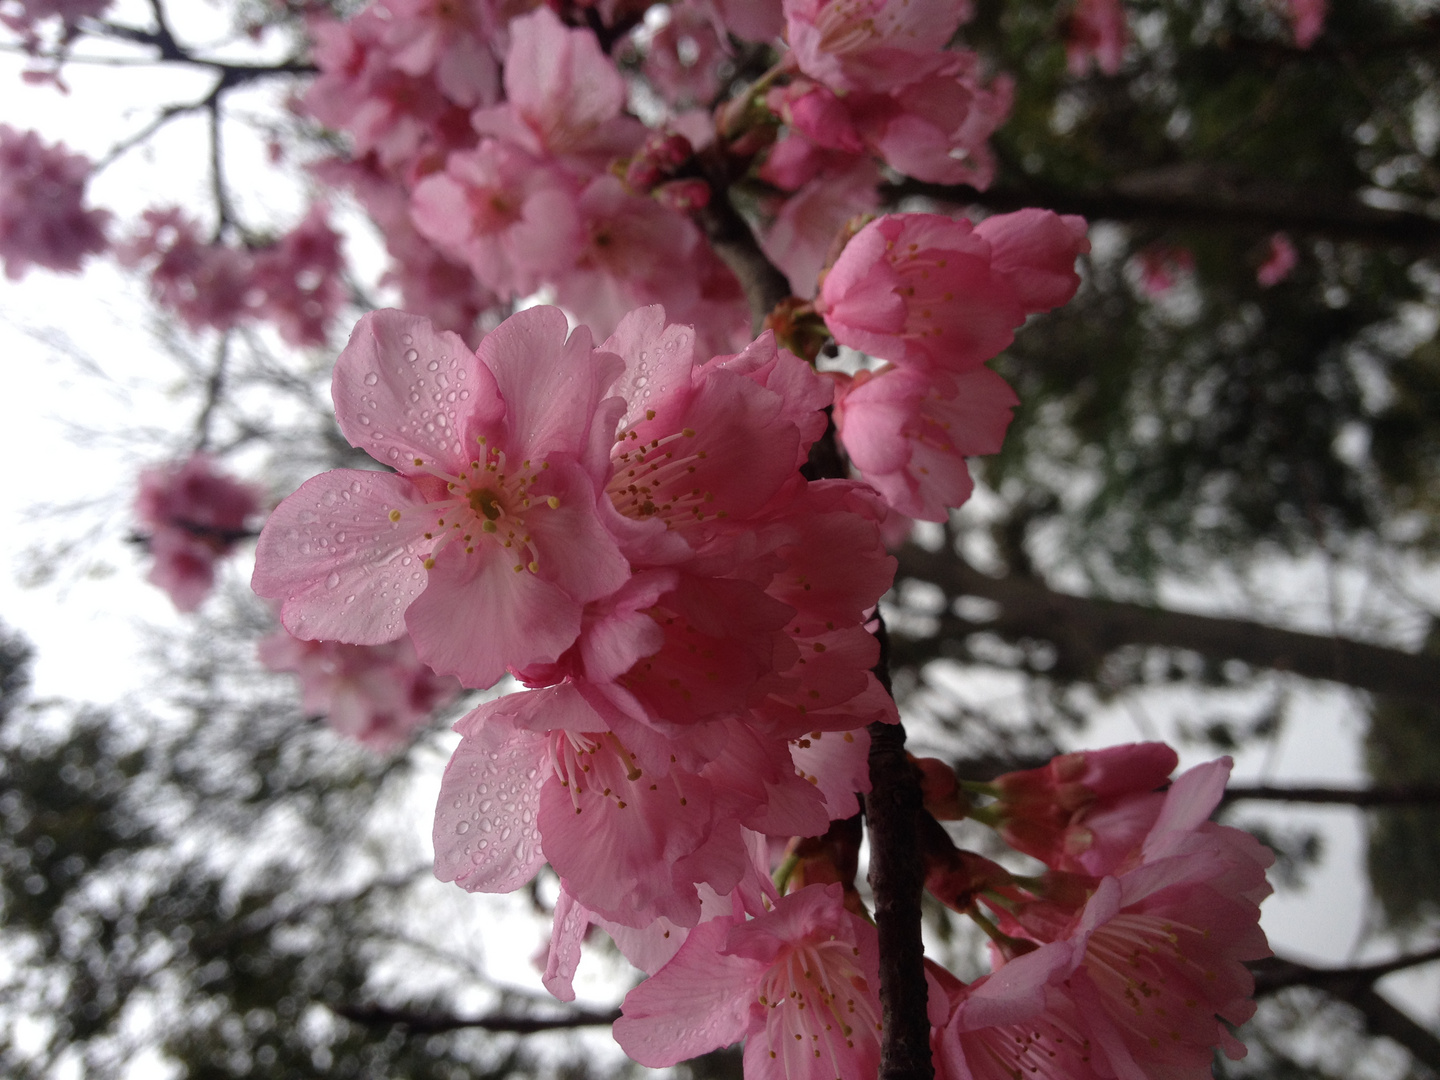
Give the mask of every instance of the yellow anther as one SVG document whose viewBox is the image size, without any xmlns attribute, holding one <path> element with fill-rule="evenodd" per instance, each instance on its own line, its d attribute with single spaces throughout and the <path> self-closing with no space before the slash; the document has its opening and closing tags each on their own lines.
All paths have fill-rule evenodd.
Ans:
<svg viewBox="0 0 1440 1080">
<path fill-rule="evenodd" d="M 388 515 L 390 520 L 393 522 L 398 522 L 401 517 L 401 512 L 398 510 L 391 510 Z"/>
<path fill-rule="evenodd" d="M 547 505 L 552 509 L 558 509 L 560 505 L 560 501 L 558 497 L 554 496 L 547 497 Z"/>
</svg>

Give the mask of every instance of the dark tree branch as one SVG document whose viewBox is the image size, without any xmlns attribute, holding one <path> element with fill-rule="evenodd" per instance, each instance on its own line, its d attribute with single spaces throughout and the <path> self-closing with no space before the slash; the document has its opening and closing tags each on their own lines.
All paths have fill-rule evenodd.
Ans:
<svg viewBox="0 0 1440 1080">
<path fill-rule="evenodd" d="M 1425 214 L 1372 207 L 1345 194 L 1254 185 L 1233 185 L 1208 177 L 1202 181 L 1173 181 L 1159 175 L 1125 178 L 1108 188 L 1082 190 L 1041 183 L 1001 183 L 983 192 L 966 186 L 943 186 L 907 180 L 882 189 L 887 199 L 895 200 L 907 195 L 925 195 L 944 202 L 979 205 L 998 212 L 1040 206 L 1062 213 L 1083 215 L 1086 219 L 1187 226 L 1207 229 L 1234 228 L 1268 232 L 1280 231 L 1372 244 L 1403 247 L 1422 254 L 1440 251 L 1440 220 Z"/>
<path fill-rule="evenodd" d="M 917 773 L 904 750 L 906 735 L 902 724 L 870 724 L 869 772 L 872 790 L 863 799 L 871 843 L 868 879 L 873 892 L 880 953 L 880 993 L 883 1029 L 879 1080 L 931 1080 L 933 1075 L 921 930 L 921 900 L 924 883 L 924 867 L 919 850 L 918 835 L 923 802 Z M 877 674 L 889 692 L 887 641 L 882 623 L 879 633 L 882 649 Z"/>
<path fill-rule="evenodd" d="M 1428 784 L 1413 784 L 1367 789 L 1353 789 L 1318 786 L 1299 787 L 1249 786 L 1230 786 L 1223 795 L 1223 802 L 1251 800 L 1350 806 L 1365 808 L 1415 805 L 1440 804 L 1440 785 Z"/>
<path fill-rule="evenodd" d="M 1440 1037 L 1398 1008 L 1376 990 L 1374 984 L 1385 975 L 1440 960 L 1440 947 L 1370 966 L 1339 969 L 1314 968 L 1297 962 L 1276 957 L 1250 965 L 1255 975 L 1257 997 L 1295 986 L 1310 986 L 1321 990 L 1357 1009 L 1363 1017 L 1367 1031 L 1372 1035 L 1387 1037 L 1405 1047 L 1417 1060 L 1440 1074 Z"/>
<path fill-rule="evenodd" d="M 760 249 L 750 228 L 730 201 L 729 189 L 742 165 L 720 147 L 698 156 L 697 163 L 713 194 L 707 206 L 694 212 L 693 217 L 716 253 L 741 283 L 750 308 L 753 334 L 759 335 L 765 318 L 779 302 L 791 294 L 788 279 L 768 259 Z"/>
<path fill-rule="evenodd" d="M 1253 666 L 1291 672 L 1308 678 L 1328 680 L 1365 690 L 1431 704 L 1440 703 L 1440 665 L 1434 658 L 1353 640 L 1286 630 L 1241 619 L 1200 615 L 1060 593 L 1035 580 L 1014 575 L 995 579 L 977 571 L 958 557 L 908 545 L 899 552 L 899 578 L 910 577 L 938 584 L 951 598 L 969 594 L 997 602 L 1001 611 L 995 621 L 981 624 L 948 616 L 942 619 L 942 634 L 992 631 L 1007 637 L 1050 640 L 1069 655 L 1092 665 L 1123 645 L 1150 645 L 1188 650 L 1216 659 L 1235 659 Z M 931 655 L 940 655 L 938 639 Z"/>
<path fill-rule="evenodd" d="M 476 1029 L 500 1033 L 529 1034 L 547 1031 L 567 1030 L 611 1024 L 621 1016 L 618 1009 L 603 1013 L 583 1011 L 560 1017 L 548 1018 L 504 1016 L 500 1015 L 470 1018 L 432 1012 L 418 1013 L 372 1005 L 339 1005 L 330 1007 L 335 1014 L 350 1021 L 369 1027 L 405 1026 L 411 1034 L 434 1034 L 466 1029 Z"/>
</svg>

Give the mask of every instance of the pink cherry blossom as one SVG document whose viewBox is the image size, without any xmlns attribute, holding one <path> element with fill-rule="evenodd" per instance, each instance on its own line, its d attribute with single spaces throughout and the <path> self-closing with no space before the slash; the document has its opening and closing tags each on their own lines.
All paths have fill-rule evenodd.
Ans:
<svg viewBox="0 0 1440 1080">
<path fill-rule="evenodd" d="M 716 33 L 715 22 L 694 0 L 683 0 L 668 7 L 669 20 L 651 35 L 645 54 L 643 69 L 646 76 L 673 106 L 689 102 L 708 107 L 720 89 L 719 64 L 725 57 L 725 45 Z"/>
<path fill-rule="evenodd" d="M 347 296 L 341 277 L 345 266 L 340 237 L 328 224 L 328 207 L 318 203 L 295 228 L 281 237 L 274 245 L 256 253 L 251 283 L 260 293 L 256 314 L 274 323 L 285 340 L 294 345 L 321 345 L 326 342 L 330 325 Z"/>
<path fill-rule="evenodd" d="M 1108 76 L 1119 73 L 1129 34 L 1122 0 L 1078 0 L 1069 21 L 1066 45 L 1067 66 L 1072 75 L 1082 78 L 1089 70 L 1092 63 Z"/>
<path fill-rule="evenodd" d="M 592 174 L 605 166 L 609 159 L 629 153 L 644 139 L 644 126 L 623 114 L 627 93 L 624 80 L 589 30 L 567 28 L 549 8 L 541 7 L 510 22 L 510 46 L 504 62 L 505 104 L 477 110 L 472 118 L 476 131 L 512 142 L 538 157 L 558 156 Z"/>
<path fill-rule="evenodd" d="M 402 745 L 432 712 L 455 698 L 462 688 L 456 679 L 436 675 L 419 660 L 408 637 L 380 645 L 349 645 L 331 641 L 301 641 L 282 628 L 259 642 L 257 655 L 269 670 L 294 673 L 300 678 L 303 708 L 313 714 L 323 715 L 334 730 L 382 752 Z"/>
<path fill-rule="evenodd" d="M 1006 382 L 988 368 L 978 367 L 958 375 L 893 368 L 877 374 L 862 371 L 837 400 L 835 412 L 837 432 L 854 466 L 892 508 L 918 520 L 945 521 L 949 509 L 961 506 L 974 488 L 964 458 L 998 452 L 1018 399 Z"/>
<path fill-rule="evenodd" d="M 143 470 L 134 510 L 147 532 L 148 547 L 154 561 L 148 580 L 168 592 L 179 611 L 195 611 L 214 585 L 214 563 L 229 553 L 240 540 L 250 535 L 246 524 L 261 506 L 258 489 L 216 472 L 209 457 L 197 453 L 185 461 Z"/>
<path fill-rule="evenodd" d="M 1270 239 L 1267 259 L 1257 272 L 1257 282 L 1264 288 L 1270 288 L 1286 279 L 1298 264 L 1299 256 L 1293 244 L 1285 233 L 1279 232 L 1272 235 Z"/>
<path fill-rule="evenodd" d="M 746 921 L 733 915 L 701 923 L 662 969 L 627 995 L 614 1029 L 616 1039 L 631 1058 L 651 1067 L 665 1067 L 745 1038 L 745 1075 L 753 1080 L 830 1080 L 874 1075 L 879 1063 L 878 943 L 874 927 L 844 909 L 840 885 L 812 885 L 777 900 L 773 910 Z"/>
<path fill-rule="evenodd" d="M 817 306 L 837 341 L 895 363 L 959 373 L 977 366 L 1007 347 L 1026 314 L 1009 279 L 992 271 L 990 246 L 968 222 L 931 214 L 885 215 L 862 228 L 849 242 L 822 283 Z"/>
<path fill-rule="evenodd" d="M 521 296 L 534 292 L 542 281 L 570 268 L 580 247 L 580 222 L 575 188 L 558 169 L 549 167 L 520 148 L 488 138 L 473 150 L 451 153 L 444 171 L 429 175 L 415 187 L 412 198 L 412 218 L 420 233 L 453 259 L 465 263 L 485 286 L 502 296 Z"/>
<path fill-rule="evenodd" d="M 1080 278 L 1075 268 L 1076 258 L 1091 251 L 1085 219 L 1076 215 L 1059 215 L 1047 210 L 1029 208 L 989 217 L 975 226 L 975 234 L 990 243 L 992 269 L 1011 285 L 1027 313 L 1043 312 L 1063 305 L 1073 298 L 1080 285 Z"/>
<path fill-rule="evenodd" d="M 796 296 L 810 297 L 815 294 L 820 274 L 842 229 L 853 218 L 874 209 L 878 202 L 879 169 L 871 162 L 858 156 L 834 154 L 845 163 L 839 168 L 827 168 L 802 184 L 783 202 L 770 227 L 759 237 L 762 248 L 771 261 L 785 273 Z M 775 170 L 762 173 L 767 179 L 777 175 L 782 165 L 772 153 Z M 806 141 L 793 135 L 780 145 L 797 147 Z"/>
<path fill-rule="evenodd" d="M 85 257 L 107 250 L 106 228 L 111 215 L 108 211 L 84 208 L 85 185 L 92 169 L 88 158 L 68 152 L 62 144 L 46 146 L 35 132 L 18 132 L 7 125 L 0 125 L 0 256 L 7 278 L 20 279 L 32 264 L 61 272 L 78 272 Z"/>
<path fill-rule="evenodd" d="M 1179 760 L 1173 749 L 1161 743 L 1141 743 L 1058 756 L 1041 768 L 1003 774 L 993 782 L 1001 797 L 991 809 L 1002 818 L 1001 833 L 1012 847 L 1038 858 L 1053 868 L 1099 876 L 1116 871 L 1134 854 L 1157 819 L 1164 798 L 1155 792 L 1166 783 Z"/>
<path fill-rule="evenodd" d="M 257 593 L 284 601 L 281 618 L 295 636 L 373 645 L 396 639 L 407 626 L 422 659 L 439 673 L 456 675 L 468 686 L 489 686 L 510 667 L 555 660 L 576 639 L 585 603 L 614 591 L 628 578 L 628 566 L 601 523 L 596 505 L 616 410 L 600 401 L 620 362 L 593 350 L 583 327 L 567 337 L 567 322 L 558 308 L 533 308 L 506 319 L 473 353 L 452 333 L 436 333 L 426 320 L 390 311 L 366 314 L 337 362 L 333 387 L 338 421 L 347 438 L 399 474 L 339 469 L 312 479 L 275 510 L 260 537 L 254 583 Z"/>
<path fill-rule="evenodd" d="M 121 263 L 131 266 L 149 265 L 150 287 L 157 302 L 176 313 L 191 330 L 232 328 L 249 315 L 254 261 L 246 251 L 201 239 L 199 224 L 175 207 L 146 210 L 142 216 L 145 228 L 119 249 Z"/>
<path fill-rule="evenodd" d="M 433 74 L 437 84 L 449 100 L 466 107 L 494 104 L 499 95 L 499 64 L 491 45 L 497 29 L 492 0 L 384 0 L 380 6 L 388 17 L 383 41 L 391 51 L 390 64 L 409 75 L 417 77 Z"/>
<path fill-rule="evenodd" d="M 1157 298 L 1166 294 L 1185 276 L 1194 270 L 1194 257 L 1187 248 L 1163 245 L 1151 245 L 1138 253 L 1135 257 L 1142 290 L 1150 297 Z"/>
<path fill-rule="evenodd" d="M 1297 48 L 1308 50 L 1323 33 L 1327 12 L 1327 0 L 1285 0 L 1286 12 L 1291 23 L 1294 42 Z"/>
<path fill-rule="evenodd" d="M 1069 961 L 1048 968 L 1049 988 L 1064 994 L 1083 1024 L 1096 1058 L 1106 1063 L 1101 1075 L 1135 1076 L 1167 1075 L 1186 1080 L 1209 1078 L 1214 1047 L 1236 1060 L 1246 1052 L 1225 1025 L 1240 1025 L 1254 1013 L 1253 978 L 1244 963 L 1271 955 L 1260 927 L 1258 903 L 1270 891 L 1264 873 L 1274 856 L 1247 833 L 1207 821 L 1222 793 L 1231 766 L 1228 757 L 1191 769 L 1172 784 L 1134 862 L 1116 876 L 1101 878 L 1078 912 L 1049 901 L 1013 904 L 1000 913 L 1001 927 L 1009 933 L 1070 947 Z M 1050 947 L 1009 960 L 1001 971 L 1016 969 L 1016 980 L 1053 953 Z"/>
<path fill-rule="evenodd" d="M 797 67 L 808 76 L 838 92 L 865 91 L 884 92 L 909 84 L 932 73 L 945 63 L 944 47 L 969 14 L 968 5 L 945 0 L 784 0 L 787 35 Z"/>
</svg>

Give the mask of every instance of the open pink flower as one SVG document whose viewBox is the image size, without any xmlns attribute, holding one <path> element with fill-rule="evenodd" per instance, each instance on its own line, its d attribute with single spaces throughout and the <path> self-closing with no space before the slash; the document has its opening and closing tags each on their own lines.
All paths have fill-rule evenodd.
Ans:
<svg viewBox="0 0 1440 1080">
<path fill-rule="evenodd" d="M 148 532 L 148 546 L 154 561 L 148 580 L 168 592 L 179 611 L 194 611 L 214 585 L 214 562 L 228 554 L 240 540 L 250 535 L 246 524 L 259 508 L 261 496 L 256 488 L 216 472 L 209 457 L 197 453 L 185 461 L 143 470 L 134 509 Z"/>
<path fill-rule="evenodd" d="M 750 1080 L 829 1080 L 873 1076 L 879 1064 L 878 941 L 874 927 L 844 909 L 840 885 L 812 885 L 776 900 L 774 910 L 747 921 L 732 915 L 699 924 L 665 967 L 627 995 L 614 1029 L 616 1040 L 631 1058 L 651 1067 L 665 1067 L 745 1038 L 744 1069 Z"/>
<path fill-rule="evenodd" d="M 885 92 L 916 81 L 941 67 L 946 62 L 944 48 L 969 13 L 969 5 L 948 0 L 784 0 L 787 35 L 797 66 L 808 76 L 838 92 L 865 91 Z"/>
<path fill-rule="evenodd" d="M 302 708 L 313 714 L 323 715 L 333 730 L 382 752 L 402 745 L 434 710 L 454 699 L 462 689 L 454 678 L 437 675 L 419 660 L 408 638 L 373 646 L 348 645 L 332 641 L 302 641 L 281 628 L 258 643 L 259 660 L 270 670 L 294 673 L 300 679 Z"/>
<path fill-rule="evenodd" d="M 1001 377 L 983 366 L 957 375 L 908 369 L 888 369 L 876 374 L 862 371 L 839 396 L 835 410 L 836 428 L 848 455 L 864 479 L 878 490 L 887 505 L 917 520 L 943 521 L 969 498 L 974 486 L 964 458 L 999 452 L 1017 397 Z"/>
<path fill-rule="evenodd" d="M 630 569 L 598 517 L 597 501 L 618 402 L 601 407 L 605 389 L 619 371 L 619 361 L 592 350 L 588 330 L 568 335 L 564 313 L 542 306 L 513 315 L 471 351 L 452 333 L 436 333 L 426 320 L 389 310 L 365 315 L 337 362 L 333 387 L 338 421 L 347 438 L 398 474 L 340 469 L 311 479 L 277 508 L 259 538 L 254 586 L 259 594 L 283 600 L 282 620 L 295 636 L 375 645 L 398 638 L 407 626 L 422 659 L 439 673 L 456 675 L 468 686 L 489 686 L 510 667 L 555 660 L 578 636 L 583 606 L 623 585 Z"/>
<path fill-rule="evenodd" d="M 32 264 L 63 272 L 78 272 L 85 257 L 105 250 L 109 246 L 104 232 L 111 216 L 108 211 L 84 208 L 85 185 L 91 170 L 90 161 L 81 155 L 69 153 L 62 144 L 46 146 L 35 132 L 18 132 L 7 125 L 0 125 L 0 258 L 8 278 L 19 279 Z"/>
</svg>

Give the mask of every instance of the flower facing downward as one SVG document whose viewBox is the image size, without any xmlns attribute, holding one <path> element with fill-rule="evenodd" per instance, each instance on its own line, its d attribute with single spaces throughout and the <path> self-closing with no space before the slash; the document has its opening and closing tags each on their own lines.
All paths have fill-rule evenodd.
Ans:
<svg viewBox="0 0 1440 1080">
<path fill-rule="evenodd" d="M 616 358 L 592 350 L 587 330 L 568 336 L 565 316 L 556 308 L 532 308 L 507 319 L 472 353 L 455 334 L 435 332 L 428 320 L 389 310 L 365 315 L 337 363 L 333 387 L 338 421 L 347 438 L 397 474 L 341 469 L 315 477 L 279 506 L 260 536 L 254 585 L 258 594 L 282 600 L 282 622 L 298 637 L 369 645 L 394 640 L 408 628 L 421 658 L 440 674 L 454 674 L 469 686 L 489 686 L 510 667 L 554 661 L 578 636 L 583 605 L 616 590 L 628 577 L 629 567 L 598 517 L 596 504 L 608 465 L 605 455 L 621 403 L 601 398 L 621 366 Z"/>
<path fill-rule="evenodd" d="M 852 1080 L 874 1075 L 879 1064 L 878 940 L 874 927 L 844 910 L 840 885 L 812 885 L 777 900 L 773 910 L 747 921 L 731 915 L 696 926 L 669 964 L 627 995 L 614 1030 L 616 1039 L 632 1058 L 651 1067 L 663 1067 L 746 1038 L 744 1069 L 749 1080 Z"/>
</svg>

